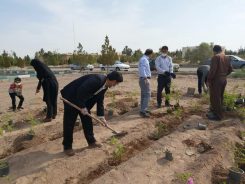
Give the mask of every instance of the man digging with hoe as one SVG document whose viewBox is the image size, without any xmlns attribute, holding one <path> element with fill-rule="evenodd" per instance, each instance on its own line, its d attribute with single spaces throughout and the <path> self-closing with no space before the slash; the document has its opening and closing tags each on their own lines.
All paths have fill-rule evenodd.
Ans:
<svg viewBox="0 0 245 184">
<path fill-rule="evenodd" d="M 97 102 L 97 115 L 102 122 L 104 122 L 104 126 L 108 126 L 104 117 L 104 96 L 107 89 L 117 85 L 118 83 L 123 82 L 123 78 L 121 73 L 114 71 L 105 76 L 100 74 L 92 74 L 83 76 L 73 81 L 67 85 L 61 90 L 61 94 L 63 98 L 78 106 L 82 110 L 77 110 L 77 109 L 68 104 L 64 100 L 64 108 L 63 131 L 63 137 L 64 135 L 63 141 L 64 151 L 66 155 L 71 156 L 75 154 L 74 150 L 72 149 L 73 137 L 73 131 L 76 119 L 79 114 L 82 124 L 85 137 L 90 148 L 101 147 L 103 145 L 96 143 L 93 131 L 93 126 L 90 111 Z"/>
</svg>

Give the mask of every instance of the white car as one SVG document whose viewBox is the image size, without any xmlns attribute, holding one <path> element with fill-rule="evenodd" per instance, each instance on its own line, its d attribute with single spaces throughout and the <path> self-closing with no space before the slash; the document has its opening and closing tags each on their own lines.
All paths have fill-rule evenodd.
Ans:
<svg viewBox="0 0 245 184">
<path fill-rule="evenodd" d="M 71 64 L 70 66 L 71 70 L 88 70 L 92 71 L 94 68 L 94 66 L 90 64 L 89 64 L 85 66 L 86 65 L 83 66 L 75 64 Z"/>
<path fill-rule="evenodd" d="M 84 68 L 90 70 L 91 72 L 94 68 L 94 66 L 90 64 L 89 64 Z"/>
<path fill-rule="evenodd" d="M 179 64 L 173 63 L 173 68 L 174 72 L 178 72 L 180 67 Z"/>
<path fill-rule="evenodd" d="M 116 61 L 114 65 L 109 66 L 105 65 L 107 66 L 100 64 L 101 71 L 102 69 L 103 71 L 107 69 L 108 67 L 109 70 L 124 71 L 122 70 L 127 71 L 128 71 L 130 67 L 130 66 L 119 61 Z"/>
</svg>

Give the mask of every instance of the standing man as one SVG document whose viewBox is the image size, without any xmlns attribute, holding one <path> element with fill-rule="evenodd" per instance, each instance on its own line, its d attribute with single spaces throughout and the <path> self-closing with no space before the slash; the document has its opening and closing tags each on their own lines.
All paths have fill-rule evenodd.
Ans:
<svg viewBox="0 0 245 184">
<path fill-rule="evenodd" d="M 206 94 L 208 91 L 207 83 L 207 79 L 210 68 L 210 66 L 208 65 L 202 65 L 200 66 L 199 66 L 197 70 L 198 82 L 198 91 L 201 96 L 202 92 L 202 88 Z"/>
<path fill-rule="evenodd" d="M 166 98 L 165 101 L 165 106 L 170 106 L 169 98 L 166 96 L 170 94 L 171 81 L 171 77 L 174 78 L 176 78 L 176 76 L 173 72 L 172 58 L 169 56 L 168 55 L 168 48 L 167 46 L 163 46 L 160 50 L 161 50 L 162 54 L 156 58 L 155 62 L 156 68 L 158 74 L 158 78 L 157 80 L 158 84 L 157 89 L 157 104 L 158 108 L 160 108 L 162 103 L 162 92 L 164 87 L 165 89 Z"/>
<path fill-rule="evenodd" d="M 230 63 L 229 57 L 225 56 L 225 55 L 222 51 L 222 50 L 221 46 L 217 45 L 213 46 L 213 51 L 214 55 L 211 60 L 210 70 L 208 76 L 208 84 L 210 91 L 210 99 L 212 112 L 209 112 L 207 115 L 208 119 L 213 120 L 221 120 L 223 117 L 222 109 L 223 105 L 223 97 L 225 89 L 227 82 L 226 78 L 232 71 L 232 67 Z"/>
<path fill-rule="evenodd" d="M 73 131 L 76 119 L 79 114 L 82 124 L 85 137 L 90 148 L 101 147 L 101 145 L 96 143 L 96 140 L 94 136 L 93 129 L 92 119 L 87 115 L 95 104 L 97 103 L 97 116 L 104 122 L 106 127 L 106 121 L 104 117 L 104 96 L 107 89 L 117 85 L 118 83 L 123 82 L 123 78 L 121 73 L 114 71 L 105 76 L 100 74 L 91 74 L 83 76 L 73 81 L 64 87 L 61 91 L 62 97 L 68 100 L 76 105 L 81 108 L 81 111 L 78 110 L 69 105 L 64 102 L 64 108 L 63 131 L 63 136 L 64 136 L 63 140 L 64 152 L 69 156 L 73 156 L 75 153 L 72 148 L 73 138 Z"/>
<path fill-rule="evenodd" d="M 57 112 L 57 106 L 58 86 L 58 82 L 54 74 L 50 69 L 49 67 L 39 60 L 37 59 L 33 59 L 30 64 L 33 66 L 37 74 L 37 77 L 39 81 L 36 89 L 36 93 L 40 93 L 39 92 L 42 86 L 43 90 L 43 101 L 46 102 L 47 108 L 46 118 L 42 121 L 47 122 L 49 122 L 56 118 Z"/>
<path fill-rule="evenodd" d="M 153 50 L 151 49 L 147 49 L 142 57 L 140 58 L 138 66 L 139 74 L 139 83 L 141 90 L 141 99 L 140 106 L 141 104 L 140 111 L 140 115 L 145 118 L 149 117 L 149 113 L 148 106 L 150 99 L 150 92 L 151 94 L 150 88 L 150 84 L 151 74 L 149 62 L 149 59 L 153 53 Z"/>
</svg>

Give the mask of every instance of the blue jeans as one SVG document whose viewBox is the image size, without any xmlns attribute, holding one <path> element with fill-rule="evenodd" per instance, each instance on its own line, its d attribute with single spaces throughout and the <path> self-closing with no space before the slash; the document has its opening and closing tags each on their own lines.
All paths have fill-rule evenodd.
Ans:
<svg viewBox="0 0 245 184">
<path fill-rule="evenodd" d="M 141 99 L 140 106 L 141 104 L 140 112 L 146 113 L 144 112 L 148 109 L 148 105 L 150 100 L 151 91 L 150 90 L 150 84 L 146 84 L 144 78 L 139 78 L 139 83 L 141 90 Z"/>
</svg>

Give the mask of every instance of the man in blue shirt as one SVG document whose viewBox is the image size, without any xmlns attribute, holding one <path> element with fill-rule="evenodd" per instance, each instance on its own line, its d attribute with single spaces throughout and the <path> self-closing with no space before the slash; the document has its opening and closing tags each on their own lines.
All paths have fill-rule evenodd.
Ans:
<svg viewBox="0 0 245 184">
<path fill-rule="evenodd" d="M 158 84 L 157 89 L 157 104 L 159 109 L 161 107 L 162 99 L 162 93 L 164 87 L 165 89 L 165 94 L 168 95 L 170 94 L 171 78 L 176 78 L 175 74 L 173 72 L 173 68 L 172 59 L 171 57 L 167 55 L 168 51 L 168 47 L 167 46 L 163 46 L 161 49 L 162 54 L 156 58 L 155 63 L 156 69 L 158 74 L 158 78 L 157 80 Z M 165 101 L 165 106 L 170 106 L 169 98 L 166 98 Z"/>
<path fill-rule="evenodd" d="M 139 72 L 139 83 L 141 90 L 141 99 L 140 106 L 141 104 L 140 111 L 140 115 L 145 118 L 150 116 L 149 115 L 148 106 L 150 98 L 150 92 L 151 94 L 150 87 L 150 82 L 151 74 L 149 62 L 149 59 L 153 53 L 153 50 L 151 49 L 147 49 L 142 57 L 140 58 L 138 66 Z"/>
</svg>

